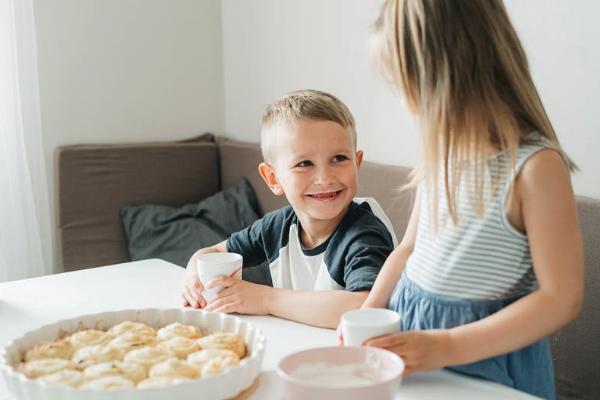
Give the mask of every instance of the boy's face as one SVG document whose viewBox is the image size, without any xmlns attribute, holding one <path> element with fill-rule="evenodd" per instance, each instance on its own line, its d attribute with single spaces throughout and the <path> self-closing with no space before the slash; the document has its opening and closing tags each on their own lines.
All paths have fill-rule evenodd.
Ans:
<svg viewBox="0 0 600 400">
<path fill-rule="evenodd" d="M 342 217 L 357 191 L 358 169 L 362 161 L 362 152 L 355 150 L 350 130 L 332 121 L 301 120 L 291 124 L 286 124 L 271 128 L 269 145 L 272 159 L 270 164 L 263 163 L 259 168 L 262 177 L 276 195 L 285 194 L 290 203 L 303 222 L 310 220 L 330 220 Z"/>
</svg>

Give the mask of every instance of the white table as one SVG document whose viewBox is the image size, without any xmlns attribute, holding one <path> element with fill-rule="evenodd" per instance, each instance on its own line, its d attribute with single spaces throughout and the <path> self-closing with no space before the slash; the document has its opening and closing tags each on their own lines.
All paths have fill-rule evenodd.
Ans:
<svg viewBox="0 0 600 400">
<path fill-rule="evenodd" d="M 180 307 L 180 292 L 183 276 L 182 268 L 161 260 L 153 259 L 4 283 L 0 283 L 0 346 L 28 331 L 58 320 L 97 312 L 133 308 L 167 307 Z M 336 336 L 333 330 L 317 328 L 273 317 L 253 316 L 241 316 L 263 330 L 267 339 L 266 353 L 258 387 L 251 399 L 279 399 L 278 379 L 274 371 L 279 360 L 290 353 L 314 347 L 336 345 Z M 453 399 L 533 399 L 529 395 L 497 384 L 466 377 L 446 371 L 445 370 L 416 374 L 407 378 L 399 388 L 396 399 L 418 399 L 422 400 Z M 7 389 L 0 385 L 0 400 L 10 399 Z"/>
</svg>

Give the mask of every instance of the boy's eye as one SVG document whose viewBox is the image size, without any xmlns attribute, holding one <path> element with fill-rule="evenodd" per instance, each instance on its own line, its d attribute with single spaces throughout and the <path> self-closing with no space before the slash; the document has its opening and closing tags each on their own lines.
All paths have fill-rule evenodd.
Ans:
<svg viewBox="0 0 600 400">
<path fill-rule="evenodd" d="M 298 167 L 302 167 L 300 168 L 312 166 L 313 164 L 312 162 L 307 160 L 304 160 L 300 162 L 295 166 Z"/>
<path fill-rule="evenodd" d="M 338 163 L 336 162 L 340 162 L 350 159 L 347 156 L 343 155 L 337 155 L 332 158 L 332 161 Z"/>
</svg>

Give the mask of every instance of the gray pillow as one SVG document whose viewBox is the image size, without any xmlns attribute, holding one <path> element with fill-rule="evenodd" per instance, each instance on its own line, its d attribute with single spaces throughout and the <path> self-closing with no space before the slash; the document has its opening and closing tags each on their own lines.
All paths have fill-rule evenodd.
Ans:
<svg viewBox="0 0 600 400">
<path fill-rule="evenodd" d="M 195 204 L 187 204 L 177 208 L 151 204 L 125 207 L 120 210 L 121 220 L 127 237 L 129 254 L 132 261 L 151 258 L 160 258 L 178 265 L 185 267 L 190 257 L 197 249 L 215 244 L 224 240 L 231 234 L 251 225 L 259 216 L 256 196 L 248 181 L 244 178 L 232 186 Z"/>
</svg>

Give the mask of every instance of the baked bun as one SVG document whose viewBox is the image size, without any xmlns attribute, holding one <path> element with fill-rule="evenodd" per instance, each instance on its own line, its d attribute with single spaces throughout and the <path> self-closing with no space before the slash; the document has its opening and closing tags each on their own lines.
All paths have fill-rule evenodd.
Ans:
<svg viewBox="0 0 600 400">
<path fill-rule="evenodd" d="M 138 349 L 147 346 L 154 346 L 157 342 L 155 335 L 149 335 L 141 334 L 137 332 L 133 331 L 128 331 L 121 334 L 110 341 L 110 345 L 122 349 L 126 353 L 132 350 Z"/>
<path fill-rule="evenodd" d="M 87 329 L 75 333 L 69 336 L 69 341 L 75 351 L 87 346 L 107 344 L 111 340 L 111 336 L 105 332 L 100 330 L 91 329 Z"/>
<path fill-rule="evenodd" d="M 84 382 L 84 378 L 82 372 L 77 370 L 71 369 L 63 369 L 63 370 L 50 374 L 39 377 L 38 380 L 44 381 L 50 384 L 60 386 L 64 386 L 74 388 L 78 387 L 80 385 Z"/>
<path fill-rule="evenodd" d="M 133 350 L 127 353 L 124 358 L 124 361 L 129 362 L 133 362 L 138 363 L 149 369 L 155 364 L 165 360 L 169 357 L 168 353 L 162 349 L 158 347 L 152 346 L 147 346 L 139 349 Z"/>
<path fill-rule="evenodd" d="M 67 369 L 71 369 L 76 370 L 77 368 L 76 364 L 71 361 L 60 358 L 48 358 L 44 359 L 33 360 L 19 365 L 18 370 L 26 376 L 32 379 L 58 372 Z"/>
<path fill-rule="evenodd" d="M 224 349 L 234 351 L 241 359 L 246 355 L 246 347 L 242 338 L 237 334 L 229 332 L 219 332 L 201 338 L 197 340 L 198 343 L 202 349 Z"/>
<path fill-rule="evenodd" d="M 127 332 L 134 332 L 140 335 L 145 336 L 155 336 L 156 334 L 154 328 L 139 322 L 125 321 L 112 327 L 108 330 L 108 334 L 115 337 Z"/>
<path fill-rule="evenodd" d="M 69 359 L 72 357 L 74 350 L 69 340 L 66 338 L 59 341 L 39 344 L 26 351 L 24 358 L 25 362 L 40 359 L 54 358 Z"/>
<path fill-rule="evenodd" d="M 178 322 L 176 322 L 165 326 L 157 331 L 157 336 L 160 341 L 168 340 L 174 337 L 179 337 L 177 336 L 185 337 L 191 339 L 197 339 L 202 337 L 202 330 L 195 326 L 182 324 Z"/>
<path fill-rule="evenodd" d="M 156 388 L 165 387 L 180 383 L 186 382 L 190 382 L 191 379 L 183 377 L 176 377 L 158 376 L 156 377 L 149 378 L 140 382 L 137 386 L 139 388 Z"/>
<path fill-rule="evenodd" d="M 142 365 L 137 363 L 121 361 L 116 360 L 116 361 L 105 362 L 89 366 L 83 372 L 84 377 L 88 380 L 91 380 L 106 376 L 123 376 L 131 380 L 136 384 L 147 377 L 147 369 Z"/>
<path fill-rule="evenodd" d="M 198 370 L 190 364 L 185 361 L 175 358 L 170 358 L 166 360 L 156 364 L 150 369 L 148 374 L 150 378 L 159 376 L 176 377 L 183 377 L 193 379 L 199 376 L 200 374 Z"/>
<path fill-rule="evenodd" d="M 99 390 L 113 390 L 135 388 L 135 383 L 125 377 L 121 376 L 107 376 L 88 381 L 84 383 L 79 387 L 80 389 Z"/>
<path fill-rule="evenodd" d="M 71 360 L 81 369 L 84 369 L 92 365 L 113 360 L 122 360 L 125 353 L 125 351 L 119 348 L 108 345 L 93 345 L 91 346 L 84 347 L 75 352 Z"/>
<path fill-rule="evenodd" d="M 217 360 L 225 366 L 233 366 L 239 364 L 240 359 L 238 355 L 234 352 L 230 350 L 220 349 L 206 349 L 193 353 L 189 354 L 187 358 L 187 362 L 200 369 L 209 361 L 213 360 Z"/>
<path fill-rule="evenodd" d="M 196 352 L 201 349 L 196 341 L 185 337 L 177 336 L 162 342 L 160 342 L 159 347 L 168 352 L 171 357 L 173 357 L 185 359 L 190 353 Z"/>
</svg>

